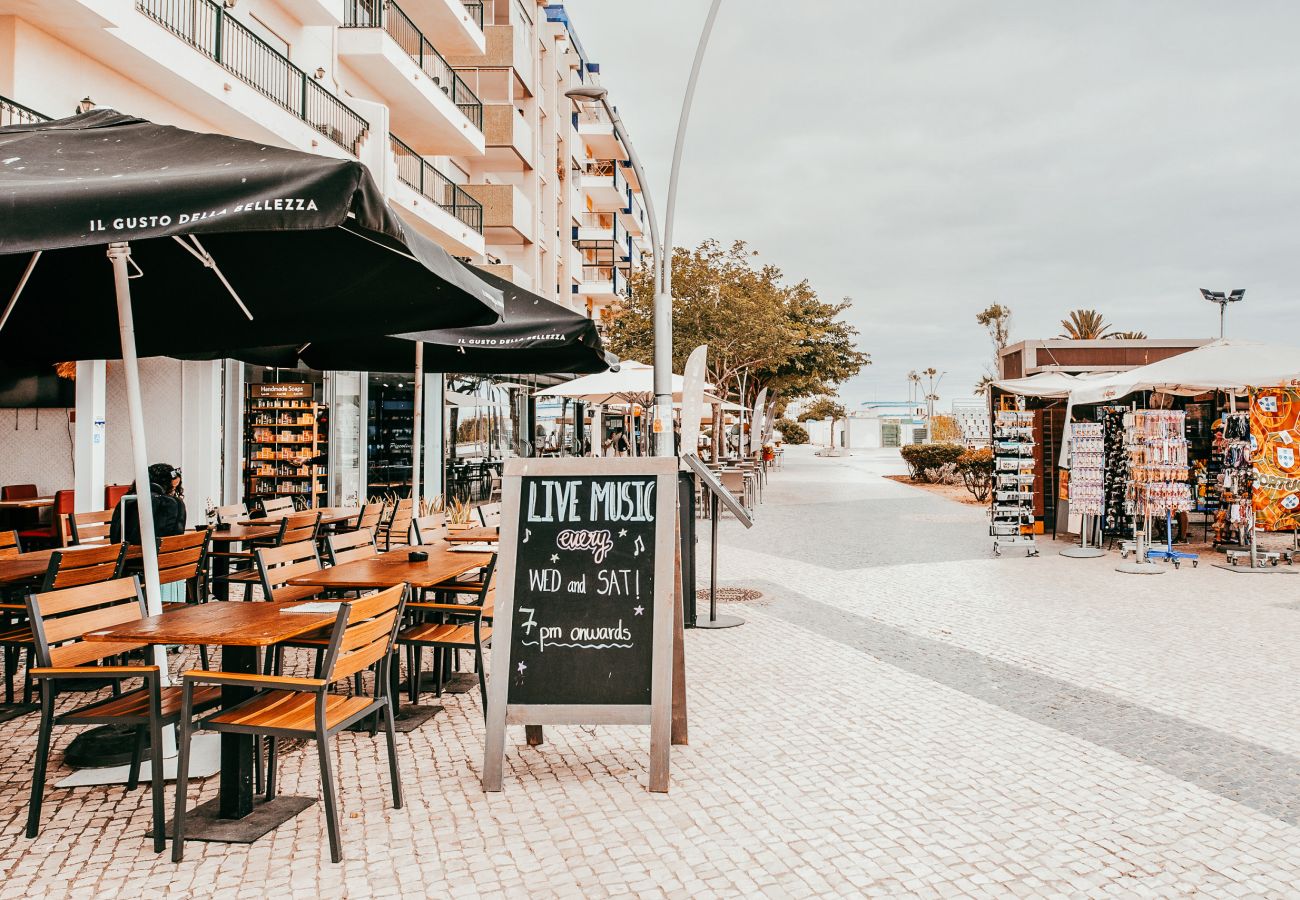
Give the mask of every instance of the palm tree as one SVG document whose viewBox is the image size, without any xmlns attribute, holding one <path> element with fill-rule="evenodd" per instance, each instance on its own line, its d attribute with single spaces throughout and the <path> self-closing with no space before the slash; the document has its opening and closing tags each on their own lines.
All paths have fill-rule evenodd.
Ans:
<svg viewBox="0 0 1300 900">
<path fill-rule="evenodd" d="M 1078 309 L 1070 311 L 1068 318 L 1061 321 L 1064 332 L 1060 337 L 1077 340 L 1093 340 L 1108 337 L 1109 325 L 1101 314 L 1095 310 L 1087 309 Z"/>
<path fill-rule="evenodd" d="M 1117 332 L 1113 332 L 1107 335 L 1108 338 L 1116 339 L 1139 340 L 1144 340 L 1149 337 L 1145 332 L 1139 331 L 1121 331 Z"/>
</svg>

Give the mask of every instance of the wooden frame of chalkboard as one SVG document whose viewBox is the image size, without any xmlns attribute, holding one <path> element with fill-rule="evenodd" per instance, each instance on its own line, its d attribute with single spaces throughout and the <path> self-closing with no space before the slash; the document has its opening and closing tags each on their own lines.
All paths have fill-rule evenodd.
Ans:
<svg viewBox="0 0 1300 900">
<path fill-rule="evenodd" d="M 614 458 L 510 459 L 503 467 L 503 500 L 483 776 L 484 791 L 501 791 L 506 725 L 650 725 L 649 790 L 668 791 L 672 687 L 677 459 L 673 458 Z"/>
</svg>

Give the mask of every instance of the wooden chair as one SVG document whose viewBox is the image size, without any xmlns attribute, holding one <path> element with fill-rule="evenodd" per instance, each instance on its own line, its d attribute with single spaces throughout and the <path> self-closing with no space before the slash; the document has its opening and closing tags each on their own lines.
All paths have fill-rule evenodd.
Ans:
<svg viewBox="0 0 1300 900">
<path fill-rule="evenodd" d="M 135 621 L 147 615 L 138 579 L 124 578 L 28 596 L 28 612 L 35 638 L 36 667 L 30 672 L 41 686 L 41 718 L 26 829 L 28 839 L 38 836 L 46 774 L 54 724 L 81 726 L 111 724 L 132 726 L 137 733 L 126 790 L 136 789 L 146 735 L 150 736 L 151 780 L 155 853 L 165 848 L 165 825 L 162 729 L 181 718 L 181 688 L 161 686 L 158 666 L 100 664 L 147 645 L 84 641 L 81 636 L 90 631 Z M 114 695 L 55 715 L 55 703 L 61 688 L 72 690 L 70 679 L 110 678 L 118 689 Z M 220 702 L 220 688 L 208 687 L 187 696 L 190 708 L 207 710 Z M 121 693 L 121 682 L 141 678 L 144 686 Z"/>
<path fill-rule="evenodd" d="M 5 531 L 0 531 L 0 559 L 16 557 L 21 551 L 21 547 L 16 530 L 7 530 Z"/>
<path fill-rule="evenodd" d="M 127 544 L 113 544 L 93 545 L 84 549 L 57 550 L 52 553 L 40 591 L 45 592 L 117 579 L 121 577 L 125 563 Z"/>
<path fill-rule="evenodd" d="M 397 501 L 387 522 L 383 529 L 384 549 L 388 550 L 409 544 L 410 537 L 409 533 L 413 517 L 413 499 L 408 498 Z"/>
<path fill-rule="evenodd" d="M 216 507 L 215 512 L 217 523 L 233 523 L 248 517 L 248 512 L 245 503 L 239 503 Z"/>
<path fill-rule="evenodd" d="M 74 512 L 74 492 L 70 490 L 60 490 L 55 493 L 50 523 L 19 531 L 19 536 L 25 547 L 35 549 L 37 545 L 52 546 L 60 546 L 63 540 L 64 517 Z"/>
<path fill-rule="evenodd" d="M 419 545 L 425 545 L 434 543 L 445 538 L 446 534 L 445 516 L 441 512 L 429 515 L 417 517 L 412 520 L 412 527 L 415 543 Z"/>
<path fill-rule="evenodd" d="M 345 563 L 374 556 L 378 551 L 375 544 L 373 532 L 368 528 L 349 532 L 329 535 L 326 540 L 327 555 L 331 566 L 336 566 Z"/>
<path fill-rule="evenodd" d="M 261 500 L 259 504 L 263 513 L 268 516 L 290 512 L 293 512 L 295 508 L 292 498 L 288 497 L 275 497 Z"/>
<path fill-rule="evenodd" d="M 193 731 L 210 730 L 267 736 L 271 739 L 265 797 L 272 800 L 275 794 L 277 742 L 281 739 L 315 740 L 318 748 L 323 795 L 332 860 L 339 863 L 342 857 L 330 738 L 349 726 L 378 712 L 386 737 L 394 808 L 401 808 L 403 803 L 396 749 L 393 700 L 389 693 L 389 677 L 394 639 L 401 620 L 406 591 L 403 584 L 341 606 L 333 626 L 320 678 L 307 678 L 189 670 L 182 676 L 183 694 L 173 839 L 173 861 L 183 860 L 189 752 Z M 250 699 L 194 723 L 192 717 L 202 691 L 222 684 L 255 689 Z M 354 677 L 372 666 L 377 667 L 373 695 L 330 693 L 330 684 Z"/>
<path fill-rule="evenodd" d="M 502 510 L 502 504 L 499 502 L 480 504 L 477 508 L 478 515 L 481 523 L 485 527 L 500 525 Z"/>
<path fill-rule="evenodd" d="M 108 510 L 72 514 L 69 518 L 71 542 L 75 545 L 105 544 L 109 542 L 113 509 Z"/>
<path fill-rule="evenodd" d="M 382 502 L 364 503 L 357 521 L 357 530 L 369 529 L 374 534 L 378 534 L 386 509 L 386 504 Z"/>
<path fill-rule="evenodd" d="M 131 485 L 127 484 L 112 484 L 104 486 L 104 508 L 108 510 L 113 510 L 125 495 L 131 492 Z"/>
<path fill-rule="evenodd" d="M 320 593 L 320 589 L 312 586 L 296 586 L 287 584 L 293 578 L 322 570 L 322 566 L 315 540 L 308 539 L 271 548 L 262 548 L 256 551 L 256 564 L 264 600 L 282 602 L 314 599 Z"/>
<path fill-rule="evenodd" d="M 206 592 L 202 582 L 206 567 L 206 557 L 210 547 L 210 533 L 205 530 L 164 537 L 158 540 L 158 553 L 160 584 L 189 583 L 187 594 L 191 602 L 206 602 Z"/>
<path fill-rule="evenodd" d="M 254 561 L 253 567 L 236 572 L 227 577 L 227 582 L 233 584 L 243 584 L 245 589 L 245 600 L 249 599 L 252 586 L 261 582 L 254 556 L 260 548 L 276 547 L 308 541 L 315 543 L 319 535 L 321 513 L 317 509 L 285 516 L 280 520 L 279 530 L 274 536 L 255 543 L 252 550 L 228 553 L 232 557 L 237 558 L 245 553 Z"/>
<path fill-rule="evenodd" d="M 493 554 L 481 581 L 473 592 L 463 591 L 473 597 L 469 603 L 411 602 L 407 608 L 418 620 L 399 631 L 398 642 L 407 648 L 411 703 L 418 703 L 422 651 L 427 647 L 435 649 L 436 692 L 441 697 L 442 686 L 443 653 L 469 650 L 475 652 L 475 669 L 478 675 L 484 716 L 487 710 L 487 700 L 483 650 L 490 646 L 492 629 L 483 619 L 491 620 L 492 583 L 498 554 Z"/>
</svg>

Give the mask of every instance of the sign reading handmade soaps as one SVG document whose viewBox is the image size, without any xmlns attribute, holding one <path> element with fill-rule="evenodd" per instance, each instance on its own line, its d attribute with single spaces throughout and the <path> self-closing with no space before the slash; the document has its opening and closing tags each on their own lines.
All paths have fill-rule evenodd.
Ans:
<svg viewBox="0 0 1300 900">
<path fill-rule="evenodd" d="M 674 531 L 677 460 L 673 458 L 509 459 L 504 470 L 502 518 L 484 772 L 484 790 L 500 790 L 506 725 L 613 724 L 651 725 L 650 790 L 667 790 L 673 624 Z"/>
<path fill-rule="evenodd" d="M 1267 531 L 1282 531 L 1300 529 L 1300 387 L 1259 388 L 1252 395 L 1250 413 L 1252 462 L 1255 477 L 1252 498 L 1257 528 Z"/>
</svg>

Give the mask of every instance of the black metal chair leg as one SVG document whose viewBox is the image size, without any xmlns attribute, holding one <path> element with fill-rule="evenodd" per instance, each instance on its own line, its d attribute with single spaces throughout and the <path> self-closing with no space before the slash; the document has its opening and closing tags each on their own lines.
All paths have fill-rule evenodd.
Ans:
<svg viewBox="0 0 1300 900">
<path fill-rule="evenodd" d="M 43 688 L 41 718 L 37 749 L 33 767 L 32 785 L 26 832 L 27 838 L 36 838 L 39 832 L 43 795 L 53 724 L 53 693 L 47 688 Z"/>
<path fill-rule="evenodd" d="M 191 710 L 189 703 L 184 703 L 182 716 L 178 726 L 178 750 L 176 788 L 176 797 L 173 822 L 173 838 L 172 858 L 173 862 L 179 862 L 183 860 L 184 828 L 187 806 L 188 768 L 191 736 L 190 721 Z"/>
<path fill-rule="evenodd" d="M 199 653 L 201 668 L 205 670 L 209 669 L 208 649 L 206 645 L 199 645 Z"/>
<path fill-rule="evenodd" d="M 332 861 L 338 863 L 342 858 L 339 835 L 339 827 L 335 794 L 332 762 L 328 736 L 324 731 L 318 730 L 316 736 L 319 754 L 322 789 L 327 820 L 327 825 Z"/>
<path fill-rule="evenodd" d="M 276 792 L 277 760 L 278 750 L 277 739 L 270 736 L 267 758 L 266 788 L 265 797 L 267 801 L 274 799 Z"/>
<path fill-rule="evenodd" d="M 418 704 L 421 659 L 422 655 L 422 648 L 414 644 L 408 646 L 408 661 L 409 697 L 412 704 Z"/>
<path fill-rule="evenodd" d="M 395 724 L 392 697 L 386 697 L 384 705 L 383 714 L 390 769 L 390 775 L 394 804 L 394 808 L 401 809 L 403 805 L 403 800 L 399 768 L 396 750 Z"/>
<path fill-rule="evenodd" d="M 151 772 L 151 795 L 153 819 L 153 848 L 155 853 L 164 852 L 166 841 L 165 792 L 161 711 L 157 703 L 150 719 L 149 729 L 151 744 L 150 752 Z"/>
<path fill-rule="evenodd" d="M 147 732 L 147 727 L 143 725 L 136 727 L 126 791 L 133 791 L 139 787 L 139 774 Z"/>
</svg>

